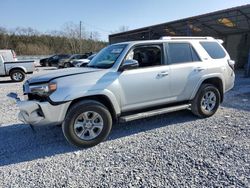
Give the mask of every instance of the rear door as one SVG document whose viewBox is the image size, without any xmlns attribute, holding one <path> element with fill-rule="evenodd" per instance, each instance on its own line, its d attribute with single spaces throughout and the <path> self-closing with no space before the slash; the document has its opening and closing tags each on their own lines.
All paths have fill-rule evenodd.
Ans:
<svg viewBox="0 0 250 188">
<path fill-rule="evenodd" d="M 168 61 L 170 72 L 170 81 L 171 95 L 175 101 L 180 101 L 187 100 L 190 98 L 195 87 L 199 81 L 205 69 L 205 64 L 201 60 L 191 43 L 187 42 L 169 42 L 165 47 L 166 52 L 168 57 Z"/>
</svg>

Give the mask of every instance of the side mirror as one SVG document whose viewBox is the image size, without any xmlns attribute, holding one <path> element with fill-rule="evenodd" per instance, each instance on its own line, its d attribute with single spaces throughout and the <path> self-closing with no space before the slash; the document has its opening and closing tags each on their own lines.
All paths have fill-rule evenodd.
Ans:
<svg viewBox="0 0 250 188">
<path fill-rule="evenodd" d="M 131 59 L 129 60 L 125 60 L 122 65 L 120 69 L 120 70 L 124 71 L 125 70 L 135 69 L 135 68 L 139 67 L 139 64 L 137 60 Z"/>
</svg>

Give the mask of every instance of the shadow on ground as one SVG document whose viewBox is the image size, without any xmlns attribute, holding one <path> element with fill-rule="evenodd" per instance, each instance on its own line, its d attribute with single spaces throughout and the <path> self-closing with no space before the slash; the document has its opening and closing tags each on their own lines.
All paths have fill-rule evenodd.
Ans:
<svg viewBox="0 0 250 188">
<path fill-rule="evenodd" d="M 17 83 L 11 80 L 2 80 L 4 81 L 0 81 L 0 84 L 15 83 Z"/>
<path fill-rule="evenodd" d="M 243 93 L 243 92 L 238 94 L 227 96 L 225 101 L 221 104 L 221 106 L 230 108 L 234 108 L 239 110 L 250 111 L 250 92 L 247 92 Z"/>
<path fill-rule="evenodd" d="M 56 126 L 35 127 L 35 134 L 32 130 L 28 125 L 22 124 L 14 124 L 12 125 L 4 126 L 0 126 L 0 166 L 9 165 L 18 163 L 52 156 L 57 154 L 61 154 L 75 151 L 80 149 L 75 147 L 68 144 L 65 139 L 62 133 L 61 128 Z M 135 121 L 127 123 L 119 124 L 114 125 L 110 135 L 106 142 L 135 134 L 146 131 L 162 127 L 167 126 L 173 125 L 179 123 L 196 120 L 197 118 L 192 115 L 190 111 L 182 111 L 178 112 Z"/>
<path fill-rule="evenodd" d="M 239 110 L 250 111 L 250 78 L 246 78 L 243 71 L 238 71 L 237 70 L 236 75 L 234 86 L 231 90 L 226 93 L 225 94 L 223 104 L 222 102 L 221 106 L 230 108 L 234 108 Z"/>
</svg>

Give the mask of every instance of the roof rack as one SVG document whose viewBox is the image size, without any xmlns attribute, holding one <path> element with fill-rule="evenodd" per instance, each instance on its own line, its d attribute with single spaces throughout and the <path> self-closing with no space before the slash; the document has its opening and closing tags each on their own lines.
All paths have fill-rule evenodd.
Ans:
<svg viewBox="0 0 250 188">
<path fill-rule="evenodd" d="M 159 39 L 162 40 L 176 40 L 187 39 L 202 40 L 210 40 L 215 38 L 212 37 L 181 37 L 183 36 L 178 37 L 164 36 L 163 36 Z"/>
</svg>

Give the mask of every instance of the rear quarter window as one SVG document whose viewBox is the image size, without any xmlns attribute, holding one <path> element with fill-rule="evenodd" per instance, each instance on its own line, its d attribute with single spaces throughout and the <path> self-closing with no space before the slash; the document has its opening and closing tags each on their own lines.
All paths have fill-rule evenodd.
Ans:
<svg viewBox="0 0 250 188">
<path fill-rule="evenodd" d="M 226 54 L 222 47 L 216 42 L 200 42 L 200 43 L 202 46 L 204 48 L 211 58 L 216 59 L 220 59 L 225 57 L 226 55 Z"/>
</svg>

